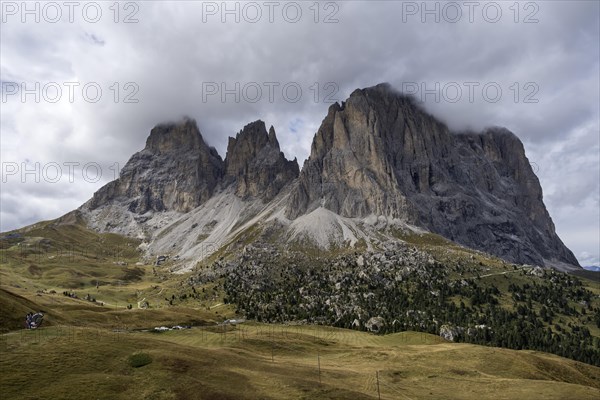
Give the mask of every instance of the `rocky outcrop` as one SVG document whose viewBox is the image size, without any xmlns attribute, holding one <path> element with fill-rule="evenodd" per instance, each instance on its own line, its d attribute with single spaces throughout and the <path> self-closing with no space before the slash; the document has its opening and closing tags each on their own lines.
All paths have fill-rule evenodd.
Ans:
<svg viewBox="0 0 600 400">
<path fill-rule="evenodd" d="M 299 167 L 296 159 L 288 161 L 282 153 L 273 127 L 267 132 L 264 121 L 259 120 L 245 126 L 234 138 L 229 137 L 225 167 L 225 184 L 235 184 L 235 194 L 241 198 L 252 197 L 259 197 L 266 201 L 271 200 L 286 185 L 299 176 Z"/>
<path fill-rule="evenodd" d="M 194 120 L 186 119 L 180 123 L 161 124 L 153 128 L 143 150 L 133 155 L 121 171 L 119 179 L 109 183 L 96 192 L 85 206 L 91 210 L 113 202 L 119 202 L 127 206 L 130 211 L 140 214 L 150 211 L 159 211 L 170 210 L 186 212 L 201 204 L 211 197 L 224 173 L 224 164 L 216 150 L 205 143 Z"/>
<path fill-rule="evenodd" d="M 440 327 L 440 337 L 448 341 L 457 341 L 464 333 L 464 328 L 459 326 L 454 326 L 445 324 Z"/>
<path fill-rule="evenodd" d="M 412 98 L 396 93 L 387 83 L 355 91 L 345 103 L 332 105 L 313 141 L 310 156 L 304 165 L 296 188 L 291 195 L 287 211 L 288 217 L 295 218 L 322 206 L 345 217 L 363 217 L 375 214 L 396 217 L 439 234 L 466 246 L 485 251 L 513 262 L 544 265 L 548 262 L 560 262 L 578 266 L 577 260 L 556 235 L 553 223 L 543 203 L 541 187 L 525 155 L 522 143 L 507 129 L 495 128 L 479 133 L 451 133 L 447 126 L 427 113 Z"/>
<path fill-rule="evenodd" d="M 381 317 L 377 316 L 379 317 L 371 317 L 365 324 L 365 328 L 369 331 L 375 333 L 380 333 L 385 325 L 385 320 Z"/>
</svg>

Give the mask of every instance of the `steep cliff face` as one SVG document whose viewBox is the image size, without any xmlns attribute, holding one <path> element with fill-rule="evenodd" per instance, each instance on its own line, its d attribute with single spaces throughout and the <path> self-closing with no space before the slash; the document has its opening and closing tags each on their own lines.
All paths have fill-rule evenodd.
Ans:
<svg viewBox="0 0 600 400">
<path fill-rule="evenodd" d="M 170 210 L 186 212 L 208 200 L 212 195 L 224 173 L 224 163 L 214 148 L 208 146 L 204 141 L 194 120 L 187 119 L 180 123 L 159 125 L 153 128 L 143 150 L 133 155 L 122 170 L 119 179 L 109 183 L 96 192 L 88 204 L 90 209 L 114 202 L 126 204 L 130 211 L 140 214 L 150 211 L 161 211 Z"/>
<path fill-rule="evenodd" d="M 452 143 L 446 127 L 433 119 L 421 118 L 421 113 L 409 98 L 394 95 L 388 86 L 380 85 L 374 88 L 355 91 L 345 103 L 332 105 L 313 142 L 311 153 L 302 170 L 298 191 L 294 194 L 288 216 L 295 217 L 320 205 L 344 216 L 361 217 L 372 214 L 393 216 L 415 223 L 419 213 L 405 197 L 413 191 L 427 188 L 430 165 L 429 160 L 446 158 Z"/>
<path fill-rule="evenodd" d="M 332 105 L 313 141 L 310 157 L 305 163 L 287 209 L 288 217 L 295 218 L 321 206 L 346 217 L 364 217 L 372 214 L 393 216 L 423 227 L 464 245 L 491 253 L 511 261 L 544 265 L 546 260 L 578 265 L 577 260 L 556 235 L 553 223 L 543 203 L 540 185 L 525 155 L 522 144 L 514 134 L 500 127 L 480 133 L 452 134 L 445 125 L 424 111 L 410 98 L 397 93 L 386 83 L 374 87 L 355 91 L 345 103 Z"/>
<path fill-rule="evenodd" d="M 299 173 L 299 167 L 296 159 L 288 161 L 282 153 L 273 126 L 267 134 L 266 126 L 263 121 L 258 120 L 245 126 L 234 138 L 229 137 L 225 167 L 225 184 L 235 184 L 235 194 L 241 198 L 252 197 L 259 197 L 266 201 L 271 200 L 285 186 L 295 179 Z"/>
</svg>

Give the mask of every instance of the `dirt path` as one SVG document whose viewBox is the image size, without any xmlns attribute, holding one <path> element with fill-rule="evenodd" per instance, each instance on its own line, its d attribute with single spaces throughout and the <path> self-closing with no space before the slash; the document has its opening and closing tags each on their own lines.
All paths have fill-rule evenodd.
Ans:
<svg viewBox="0 0 600 400">
<path fill-rule="evenodd" d="M 519 272 L 522 270 L 520 269 L 517 270 L 507 271 L 497 273 L 493 273 L 484 275 L 480 275 L 480 278 L 482 278 L 497 275 L 503 275 L 508 273 L 512 273 Z"/>
</svg>

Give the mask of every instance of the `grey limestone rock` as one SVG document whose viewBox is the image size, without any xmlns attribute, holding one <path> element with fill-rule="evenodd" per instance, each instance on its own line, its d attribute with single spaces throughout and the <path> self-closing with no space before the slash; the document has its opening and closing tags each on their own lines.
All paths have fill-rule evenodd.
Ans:
<svg viewBox="0 0 600 400">
<path fill-rule="evenodd" d="M 119 179 L 109 183 L 96 192 L 87 204 L 91 210 L 111 202 L 118 201 L 127 204 L 130 211 L 140 214 L 150 211 L 172 210 L 186 212 L 201 204 L 211 197 L 223 174 L 223 162 L 216 150 L 205 143 L 194 120 L 186 119 L 179 123 L 162 124 L 153 128 L 143 150 L 133 155 L 121 171 Z"/>
<path fill-rule="evenodd" d="M 313 141 L 310 157 L 305 162 L 287 210 L 288 217 L 295 218 L 321 206 L 347 217 L 363 217 L 374 214 L 396 217 L 439 234 L 461 244 L 493 254 L 512 262 L 545 265 L 546 261 L 556 261 L 578 266 L 577 260 L 556 234 L 554 225 L 543 203 L 541 186 L 530 165 L 521 142 L 514 134 L 503 128 L 491 128 L 479 133 L 455 133 L 425 111 L 414 99 L 396 92 L 386 83 L 374 87 L 354 91 L 346 102 L 332 105 Z"/>
<path fill-rule="evenodd" d="M 264 121 L 259 120 L 245 126 L 234 138 L 230 137 L 228 145 L 225 163 L 225 183 L 235 183 L 236 195 L 242 198 L 250 196 L 259 197 L 266 201 L 271 200 L 286 185 L 298 177 L 299 167 L 296 159 L 288 161 L 280 150 L 279 144 L 273 127 L 267 132 Z"/>
</svg>

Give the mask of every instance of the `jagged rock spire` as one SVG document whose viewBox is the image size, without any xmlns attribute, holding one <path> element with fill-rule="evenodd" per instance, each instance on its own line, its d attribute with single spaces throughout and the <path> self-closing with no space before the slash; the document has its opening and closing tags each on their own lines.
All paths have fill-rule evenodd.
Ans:
<svg viewBox="0 0 600 400">
<path fill-rule="evenodd" d="M 267 201 L 271 199 L 286 185 L 295 179 L 299 173 L 299 168 L 296 160 L 288 161 L 280 150 L 279 144 L 273 126 L 267 132 L 264 121 L 258 120 L 247 125 L 233 138 L 229 137 L 225 167 L 226 174 L 225 183 L 234 183 L 236 187 L 236 195 L 243 198 L 249 196 L 262 198 Z"/>
</svg>

